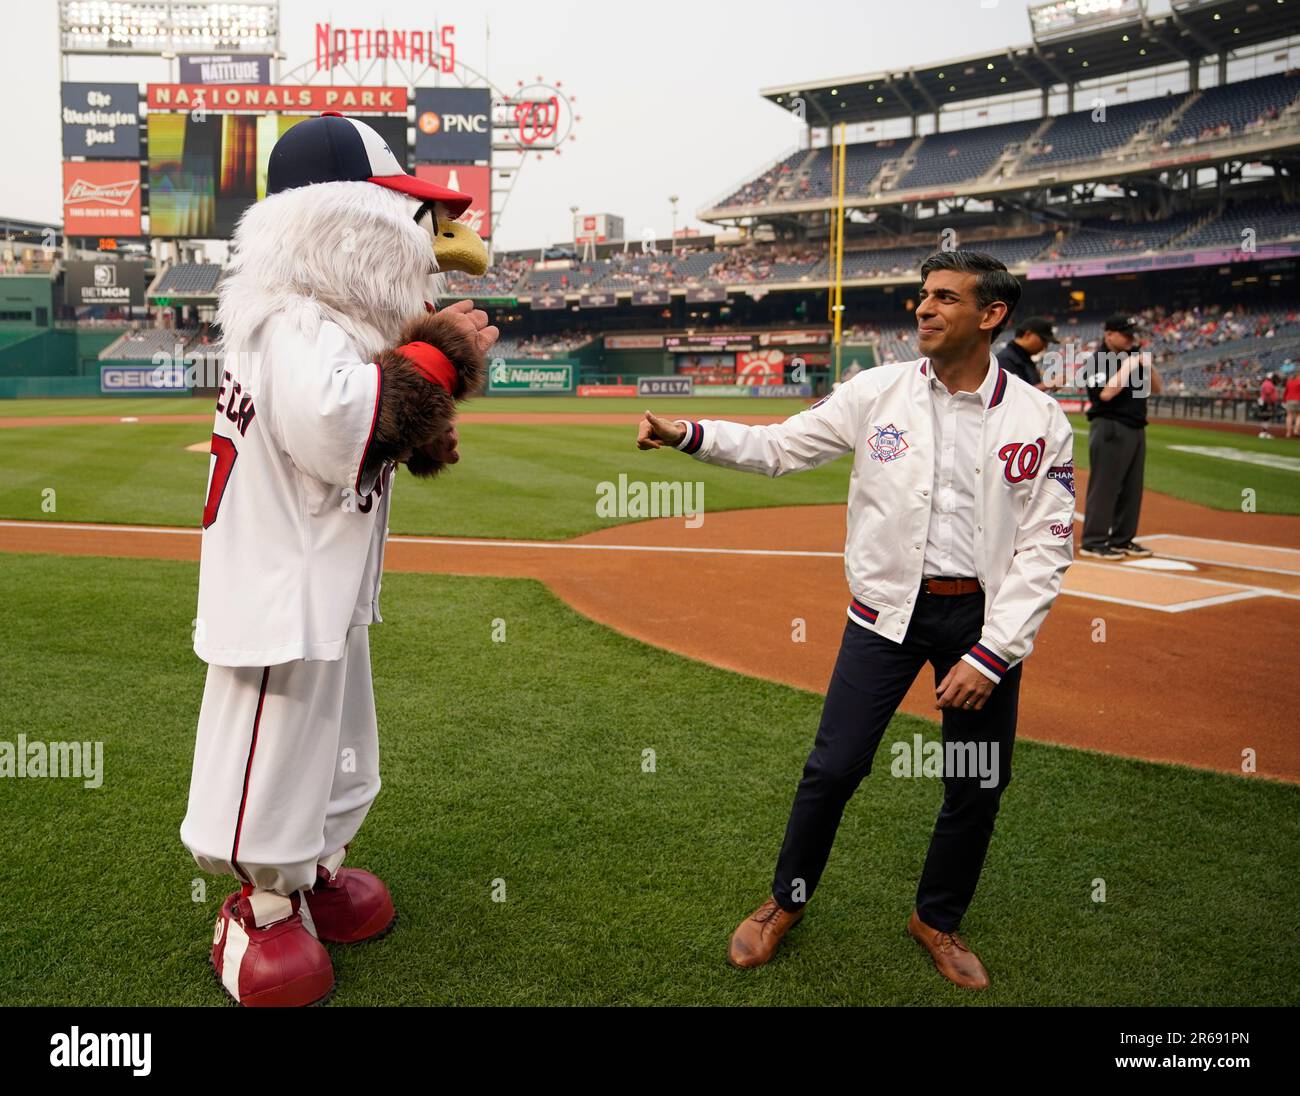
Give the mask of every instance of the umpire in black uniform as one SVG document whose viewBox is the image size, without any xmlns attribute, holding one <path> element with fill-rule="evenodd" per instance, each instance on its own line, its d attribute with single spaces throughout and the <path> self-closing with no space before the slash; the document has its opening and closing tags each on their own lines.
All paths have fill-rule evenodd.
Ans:
<svg viewBox="0 0 1300 1096">
<path fill-rule="evenodd" d="M 1048 345 L 1057 341 L 1051 320 L 1042 316 L 1033 316 L 1025 319 L 1016 326 L 1013 338 L 996 353 L 997 362 L 1007 372 L 1024 380 L 1031 385 L 1040 389 L 1045 387 L 1034 357 L 1042 353 Z"/>
<path fill-rule="evenodd" d="M 1164 386 L 1153 364 L 1140 360 L 1136 322 L 1129 315 L 1115 314 L 1105 321 L 1102 347 L 1083 366 L 1087 380 L 1090 467 L 1085 506 L 1085 520 L 1080 554 L 1087 557 L 1112 560 L 1153 555 L 1151 551 L 1134 541 L 1139 521 L 1143 489 L 1148 395 L 1158 395 Z"/>
</svg>

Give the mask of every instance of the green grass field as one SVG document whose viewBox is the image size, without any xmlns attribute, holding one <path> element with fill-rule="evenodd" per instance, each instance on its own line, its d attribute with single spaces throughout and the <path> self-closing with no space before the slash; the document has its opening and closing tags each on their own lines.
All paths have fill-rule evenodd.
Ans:
<svg viewBox="0 0 1300 1096">
<path fill-rule="evenodd" d="M 390 938 L 355 950 L 333 947 L 341 1004 L 1300 1004 L 1295 957 L 1287 942 L 1299 899 L 1300 789 L 1022 742 L 978 895 L 963 927 L 995 979 L 987 995 L 969 996 L 943 982 L 903 930 L 941 793 L 938 781 L 889 776 L 889 741 L 938 733 L 934 724 L 899 716 L 869 777 L 849 807 L 821 890 L 771 967 L 738 973 L 723 958 L 733 925 L 765 896 L 791 797 L 816 727 L 820 697 L 704 666 L 636 643 L 579 617 L 533 582 L 392 574 L 385 579 L 385 623 L 371 630 L 385 786 L 354 848 L 354 859 L 387 879 L 402 915 Z M 9 624 L 0 657 L 5 693 L 0 740 L 103 740 L 104 786 L 91 791 L 72 780 L 5 780 L 0 881 L 10 909 L 0 921 L 0 1000 L 9 1005 L 220 1005 L 226 1000 L 206 966 L 212 924 L 228 882 L 209 877 L 203 901 L 192 901 L 198 871 L 179 841 L 204 670 L 189 649 L 197 570 L 186 563 L 5 556 L 0 581 Z M 490 641 L 492 618 L 507 620 L 507 642 Z M 505 879 L 506 902 L 491 901 L 492 880 Z M 655 750 L 657 772 L 642 772 L 644 749 Z M 1105 879 L 1106 902 L 1091 901 L 1095 879 Z"/>
<path fill-rule="evenodd" d="M 627 413 L 629 425 L 462 424 L 462 463 L 433 485 L 418 484 L 403 475 L 390 524 L 394 533 L 559 539 L 630 520 L 600 517 L 596 512 L 597 486 L 624 473 L 634 480 L 687 479 L 703 483 L 706 510 L 844 502 L 852 463 L 844 458 L 814 471 L 778 480 L 716 468 L 669 453 L 641 453 L 632 444 L 641 404 L 626 400 L 494 398 L 473 402 L 473 410 L 550 412 Z M 147 410 L 167 413 L 203 411 L 199 400 L 3 401 L 0 414 L 20 407 L 33 414 L 113 414 L 139 415 L 141 423 L 0 429 L 0 518 L 137 524 L 198 525 L 208 470 L 206 455 L 185 452 L 186 445 L 203 441 L 211 434 L 204 424 L 150 424 Z M 1282 439 L 1158 424 L 1148 428 L 1147 488 L 1217 508 L 1239 510 L 1245 488 L 1254 490 L 1257 512 L 1300 514 L 1300 472 L 1170 450 L 1170 444 L 1225 447 L 1252 452 L 1300 456 L 1300 445 Z M 666 414 L 702 417 L 746 413 L 795 414 L 801 401 L 716 400 L 655 400 L 654 409 Z M 1087 468 L 1086 421 L 1076 415 L 1075 463 Z M 54 511 L 48 510 L 48 488 L 54 488 Z"/>
<path fill-rule="evenodd" d="M 551 413 L 626 414 L 633 418 L 638 417 L 644 406 L 682 416 L 742 414 L 789 415 L 807 407 L 807 401 L 796 399 L 717 398 L 656 398 L 649 402 L 623 398 L 590 397 L 494 397 L 474 399 L 463 406 L 466 411 L 476 413 Z M 192 414 L 209 415 L 212 410 L 210 401 L 192 397 L 99 398 L 0 400 L 0 417 L 97 416 L 138 416 Z"/>
</svg>

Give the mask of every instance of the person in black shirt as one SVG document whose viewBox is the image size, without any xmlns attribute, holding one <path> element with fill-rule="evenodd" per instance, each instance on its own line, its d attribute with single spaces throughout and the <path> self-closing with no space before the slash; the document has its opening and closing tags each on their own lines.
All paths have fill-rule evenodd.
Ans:
<svg viewBox="0 0 1300 1096">
<path fill-rule="evenodd" d="M 1051 322 L 1047 317 L 1035 316 L 1022 320 L 1016 328 L 1014 338 L 996 353 L 998 364 L 1009 373 L 1040 389 L 1045 387 L 1033 357 L 1041 353 L 1048 345 L 1057 341 Z"/>
<path fill-rule="evenodd" d="M 1146 396 L 1161 393 L 1163 384 L 1153 364 L 1140 358 L 1136 324 L 1131 317 L 1119 313 L 1105 320 L 1102 347 L 1083 365 L 1087 381 L 1090 467 L 1085 506 L 1085 519 L 1080 555 L 1111 560 L 1152 555 L 1151 551 L 1133 540 L 1138 524 L 1142 499 L 1145 456 Z"/>
</svg>

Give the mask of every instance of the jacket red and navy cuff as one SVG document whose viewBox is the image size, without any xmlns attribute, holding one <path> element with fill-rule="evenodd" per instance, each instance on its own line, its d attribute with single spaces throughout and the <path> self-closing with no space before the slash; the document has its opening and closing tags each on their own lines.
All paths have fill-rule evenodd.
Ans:
<svg viewBox="0 0 1300 1096">
<path fill-rule="evenodd" d="M 703 428 L 699 423 L 692 420 L 676 420 L 676 422 L 684 427 L 686 432 L 682 440 L 677 444 L 676 448 L 690 455 L 697 454 L 703 444 L 704 436 Z"/>
<path fill-rule="evenodd" d="M 1000 682 L 1002 678 L 1010 668 L 1010 662 L 996 653 L 993 649 L 981 642 L 977 642 L 967 653 L 962 656 L 963 660 L 973 666 L 996 684 Z"/>
</svg>

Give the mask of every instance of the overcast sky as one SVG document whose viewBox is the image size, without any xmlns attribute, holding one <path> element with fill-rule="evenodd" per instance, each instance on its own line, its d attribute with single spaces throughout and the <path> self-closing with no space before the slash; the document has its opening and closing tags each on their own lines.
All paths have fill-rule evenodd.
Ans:
<svg viewBox="0 0 1300 1096">
<path fill-rule="evenodd" d="M 281 37 L 285 70 L 314 57 L 314 25 L 319 19 L 339 26 L 413 28 L 454 24 L 459 57 L 505 91 L 543 77 L 575 95 L 581 120 L 561 155 L 528 162 L 513 191 L 496 241 L 498 248 L 530 247 L 571 238 L 569 207 L 624 216 L 629 238 L 640 239 L 646 227 L 666 236 L 670 225 L 669 194 L 680 195 L 681 224 L 699 225 L 693 215 L 764 164 L 795 147 L 801 130 L 795 120 L 757 95 L 760 87 L 892 69 L 1026 43 L 1030 36 L 1025 0 L 930 0 L 906 5 L 896 0 L 665 0 L 656 4 L 555 0 L 543 3 L 508 0 L 470 4 L 383 0 L 363 2 L 281 0 Z M 0 214 L 40 220 L 61 218 L 57 0 L 5 4 L 5 64 L 0 67 L 6 159 Z M 166 80 L 164 61 L 73 58 L 70 79 Z M 1154 0 L 1148 8 L 1167 9 L 1167 0 Z M 485 32 L 490 24 L 490 54 L 485 48 Z"/>
</svg>

